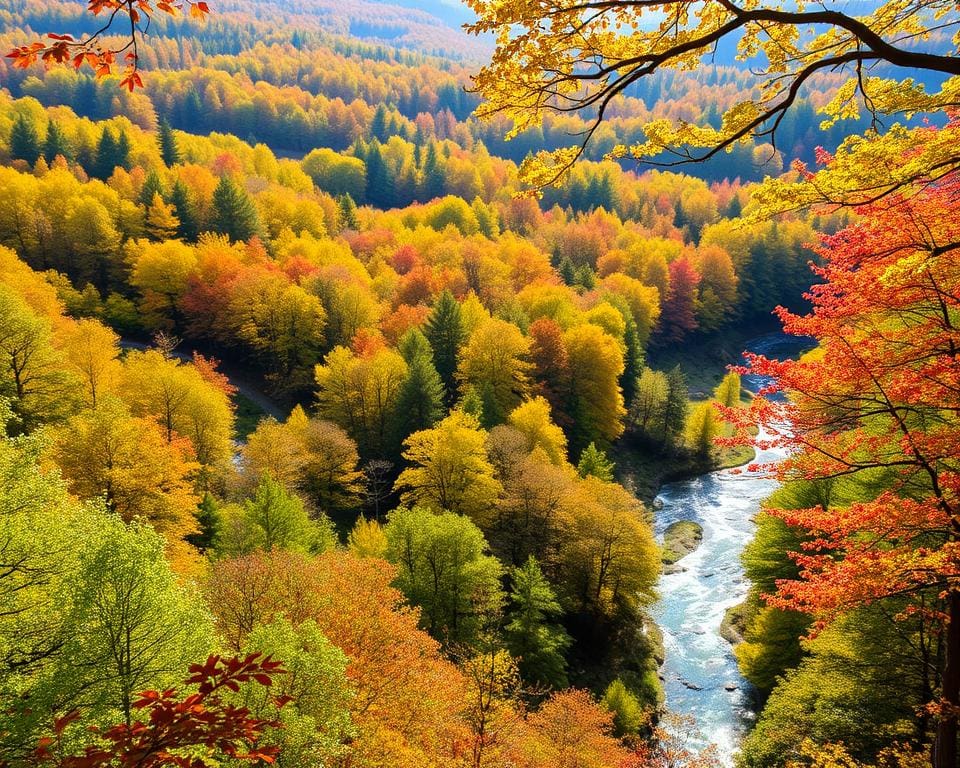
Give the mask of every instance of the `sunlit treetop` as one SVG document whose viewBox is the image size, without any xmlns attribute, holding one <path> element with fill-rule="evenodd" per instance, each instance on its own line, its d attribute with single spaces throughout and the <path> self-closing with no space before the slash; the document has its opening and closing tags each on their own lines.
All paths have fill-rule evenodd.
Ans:
<svg viewBox="0 0 960 768">
<path fill-rule="evenodd" d="M 575 137 L 576 144 L 529 158 L 522 167 L 522 178 L 535 189 L 555 184 L 579 157 L 618 96 L 629 95 L 629 86 L 664 69 L 692 71 L 715 55 L 723 40 L 736 41 L 737 57 L 759 74 L 755 98 L 737 103 L 724 113 L 721 127 L 657 119 L 645 126 L 645 142 L 614 147 L 611 158 L 632 157 L 663 166 L 702 161 L 741 142 L 776 142 L 776 129 L 809 82 L 820 74 L 843 72 L 850 76 L 823 111 L 828 122 L 869 113 L 879 129 L 883 117 L 941 111 L 957 103 L 960 58 L 954 57 L 960 38 L 960 7 L 945 0 L 890 0 L 876 4 L 874 12 L 856 17 L 842 11 L 859 3 L 763 2 L 759 0 L 675 0 L 667 3 L 644 0 L 467 0 L 479 18 L 470 30 L 495 35 L 497 45 L 490 63 L 474 77 L 474 88 L 486 99 L 477 112 L 482 118 L 502 114 L 513 120 L 512 135 L 540 124 L 546 113 L 583 112 L 591 118 L 587 131 Z M 913 79 L 896 80 L 899 69 L 943 74 L 941 90 L 931 93 Z"/>
<path fill-rule="evenodd" d="M 88 36 L 79 39 L 69 34 L 47 32 L 42 39 L 18 47 L 6 54 L 19 67 L 26 68 L 39 61 L 49 64 L 72 64 L 77 70 L 86 65 L 93 69 L 98 78 L 120 73 L 120 86 L 132 91 L 144 85 L 139 73 L 139 48 L 153 18 L 159 14 L 174 16 L 187 13 L 193 18 L 204 19 L 209 12 L 208 4 L 200 0 L 88 0 L 88 11 L 103 22 L 102 26 Z M 120 36 L 115 44 L 113 36 Z"/>
</svg>

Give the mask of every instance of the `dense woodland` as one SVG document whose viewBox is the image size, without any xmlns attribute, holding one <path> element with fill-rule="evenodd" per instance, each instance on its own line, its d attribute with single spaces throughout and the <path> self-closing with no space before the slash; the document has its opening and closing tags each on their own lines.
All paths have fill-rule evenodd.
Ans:
<svg viewBox="0 0 960 768">
<path fill-rule="evenodd" d="M 914 532 L 953 503 L 951 385 L 957 274 L 943 244 L 954 241 L 953 185 L 943 180 L 898 207 L 772 205 L 770 182 L 795 160 L 828 162 L 845 135 L 866 127 L 866 117 L 818 125 L 844 78 L 819 73 L 779 127 L 776 148 L 760 136 L 685 171 L 640 169 L 630 160 L 605 158 L 615 145 L 640 143 L 650 120 L 678 120 L 720 131 L 725 110 L 758 92 L 757 78 L 730 58 L 690 72 L 661 71 L 616 97 L 581 161 L 539 198 L 524 196 L 519 163 L 533 151 L 558 149 L 590 124 L 591 112 L 549 116 L 505 142 L 509 118 L 475 119 L 481 95 L 463 90 L 490 43 L 438 25 L 426 10 L 360 3 L 224 3 L 206 25 L 161 17 L 141 56 L 143 90 L 67 68 L 0 65 L 0 554 L 0 764 L 107 765 L 143 721 L 156 731 L 178 696 L 194 691 L 224 718 L 167 734 L 171 749 L 214 748 L 235 763 L 237 743 L 257 743 L 257 756 L 288 766 L 564 766 L 590 768 L 713 764 L 688 750 L 663 709 L 657 629 L 648 616 L 664 556 L 652 534 L 648 490 L 612 459 L 627 453 L 672 477 L 745 461 L 744 442 L 788 419 L 843 454 L 827 467 L 796 442 L 744 557 L 752 595 L 728 617 L 742 671 L 756 689 L 760 716 L 738 759 L 741 767 L 924 765 L 944 673 L 944 580 L 910 575 L 948 569 L 939 531 Z M 793 399 L 746 404 L 737 370 L 693 388 L 684 373 L 704 362 L 692 352 L 768 327 L 775 307 L 790 331 L 822 345 L 794 365 L 751 361 Z M 17 0 L 0 8 L 0 42 L 9 49 L 37 30 L 94 31 L 81 5 Z M 955 141 L 955 124 L 907 129 L 889 153 Z M 844 394 L 884 393 L 865 423 L 837 416 Z M 925 508 L 931 463 L 941 468 L 945 496 Z M 657 369 L 659 354 L 691 349 L 688 365 Z M 907 427 L 894 405 L 914 385 Z M 916 475 L 893 470 L 903 449 Z M 779 183 L 803 185 L 805 165 Z M 882 539 L 887 561 L 865 552 Z M 868 514 L 883 498 L 887 517 Z"/>
</svg>

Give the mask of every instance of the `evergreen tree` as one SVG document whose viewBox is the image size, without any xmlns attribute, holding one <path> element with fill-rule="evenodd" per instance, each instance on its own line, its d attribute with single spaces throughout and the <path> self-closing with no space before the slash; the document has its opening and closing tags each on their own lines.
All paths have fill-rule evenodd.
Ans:
<svg viewBox="0 0 960 768">
<path fill-rule="evenodd" d="M 226 235 L 235 241 L 246 241 L 258 233 L 260 226 L 257 211 L 247 192 L 237 185 L 229 175 L 224 175 L 216 187 L 213 197 L 214 218 L 213 225 L 216 231 Z"/>
<path fill-rule="evenodd" d="M 688 403 L 688 390 L 686 378 L 678 364 L 667 374 L 668 390 L 667 402 L 664 411 L 663 431 L 662 440 L 666 443 L 674 443 L 677 437 L 683 433 L 686 423 Z"/>
<path fill-rule="evenodd" d="M 566 285 L 572 285 L 576 282 L 577 276 L 577 272 L 572 262 L 568 256 L 564 256 L 558 268 L 558 272 Z"/>
<path fill-rule="evenodd" d="M 142 206 L 147 207 L 153 204 L 155 195 L 164 196 L 162 180 L 155 170 L 151 170 L 148 174 L 141 189 L 138 201 Z"/>
<path fill-rule="evenodd" d="M 67 138 L 62 129 L 57 121 L 51 120 L 48 125 L 46 138 L 44 144 L 43 154 L 48 163 L 52 163 L 58 155 L 63 157 L 68 160 L 72 158 L 72 152 Z"/>
<path fill-rule="evenodd" d="M 446 403 L 452 403 L 456 392 L 456 382 L 455 378 L 460 350 L 466 339 L 466 332 L 463 324 L 462 311 L 459 303 L 449 290 L 445 290 L 439 297 L 424 327 L 424 331 L 433 351 L 435 367 L 442 381 L 446 391 Z"/>
<path fill-rule="evenodd" d="M 591 442 L 582 452 L 577 467 L 578 472 L 581 477 L 592 476 L 606 482 L 613 482 L 615 464 L 608 459 L 604 451 L 598 449 L 595 443 Z"/>
<path fill-rule="evenodd" d="M 387 167 L 382 155 L 379 142 L 374 141 L 369 148 L 366 157 L 366 198 L 367 202 L 377 207 L 385 209 L 395 207 L 395 180 Z"/>
<path fill-rule="evenodd" d="M 13 125 L 10 138 L 10 152 L 12 159 L 25 161 L 32 167 L 41 156 L 41 147 L 39 137 L 33 120 L 20 113 Z"/>
<path fill-rule="evenodd" d="M 444 194 L 444 180 L 442 170 L 439 164 L 435 142 L 431 141 L 428 146 L 423 166 L 422 177 L 422 196 L 424 200 L 429 200 L 440 197 Z"/>
<path fill-rule="evenodd" d="M 174 135 L 171 127 L 165 118 L 160 122 L 158 136 L 158 142 L 162 158 L 165 164 L 170 167 L 181 162 L 182 158 Z"/>
<path fill-rule="evenodd" d="M 186 540 L 202 552 L 211 548 L 222 523 L 218 505 L 215 498 L 207 491 L 198 506 L 196 514 L 198 524 L 200 530 L 196 533 L 187 536 Z"/>
<path fill-rule="evenodd" d="M 120 164 L 117 140 L 109 126 L 104 126 L 97 145 L 96 155 L 90 175 L 101 180 L 107 180 L 112 174 L 116 166 Z"/>
<path fill-rule="evenodd" d="M 116 145 L 117 157 L 116 165 L 128 170 L 131 168 L 130 157 L 131 146 L 129 137 L 125 131 L 121 129 L 119 133 Z"/>
<path fill-rule="evenodd" d="M 357 218 L 357 207 L 352 197 L 348 194 L 343 194 L 338 199 L 338 213 L 340 222 L 340 226 L 344 229 L 357 230 L 359 226 Z"/>
<path fill-rule="evenodd" d="M 388 138 L 388 127 L 387 123 L 388 117 L 386 106 L 381 102 L 376 110 L 370 126 L 370 138 L 384 141 Z"/>
<path fill-rule="evenodd" d="M 512 572 L 513 587 L 510 595 L 511 611 L 505 630 L 507 645 L 512 654 L 520 659 L 519 668 L 522 675 L 527 681 L 551 686 L 556 689 L 567 687 L 566 667 L 564 653 L 571 640 L 561 626 L 549 622 L 561 614 L 561 608 L 547 580 L 543 575 L 535 558 L 531 555 L 526 563 Z"/>
<path fill-rule="evenodd" d="M 178 236 L 186 242 L 195 242 L 199 234 L 199 223 L 195 205 L 185 184 L 179 178 L 172 188 L 169 202 L 174 206 L 174 212 L 179 222 L 177 230 Z"/>
<path fill-rule="evenodd" d="M 399 349 L 408 366 L 407 378 L 402 386 L 397 409 L 398 423 L 398 443 L 414 432 L 430 428 L 443 416 L 443 398 L 445 393 L 443 384 L 433 362 L 433 352 L 427 339 L 420 330 L 414 328 L 408 331 L 400 340 Z"/>
</svg>

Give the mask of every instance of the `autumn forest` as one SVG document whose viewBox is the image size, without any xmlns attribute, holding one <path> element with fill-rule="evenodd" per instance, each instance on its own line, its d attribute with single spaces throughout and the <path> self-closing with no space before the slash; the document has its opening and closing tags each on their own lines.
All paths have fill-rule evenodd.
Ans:
<svg viewBox="0 0 960 768">
<path fill-rule="evenodd" d="M 787 3 L 744 0 L 574 2 L 565 0 L 0 0 L 0 768 L 220 768 L 245 763 L 318 768 L 960 768 L 960 101 L 960 5 L 940 0 Z"/>
</svg>

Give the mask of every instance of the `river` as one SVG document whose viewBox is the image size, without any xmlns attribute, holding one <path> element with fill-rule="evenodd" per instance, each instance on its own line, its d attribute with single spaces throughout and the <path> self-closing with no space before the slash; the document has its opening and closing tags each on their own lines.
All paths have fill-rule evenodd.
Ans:
<svg viewBox="0 0 960 768">
<path fill-rule="evenodd" d="M 723 765 L 731 766 L 740 740 L 753 719 L 750 685 L 740 676 L 730 644 L 718 634 L 726 609 L 743 601 L 749 589 L 740 561 L 740 554 L 754 534 L 754 519 L 762 501 L 776 489 L 776 481 L 758 474 L 741 471 L 723 470 L 663 486 L 658 497 L 663 506 L 655 512 L 655 532 L 659 538 L 672 522 L 691 519 L 703 526 L 703 540 L 697 550 L 678 561 L 679 571 L 662 575 L 658 587 L 661 598 L 651 611 L 664 635 L 665 660 L 662 669 L 667 707 L 671 712 L 690 718 L 702 741 L 687 745 L 697 749 L 713 743 Z M 751 351 L 777 357 L 793 356 L 810 346 L 809 341 L 775 333 L 752 340 L 747 347 Z M 783 457 L 781 451 L 759 451 L 757 461 L 772 461 Z M 746 376 L 744 386 L 754 392 L 763 383 L 755 377 Z"/>
</svg>

